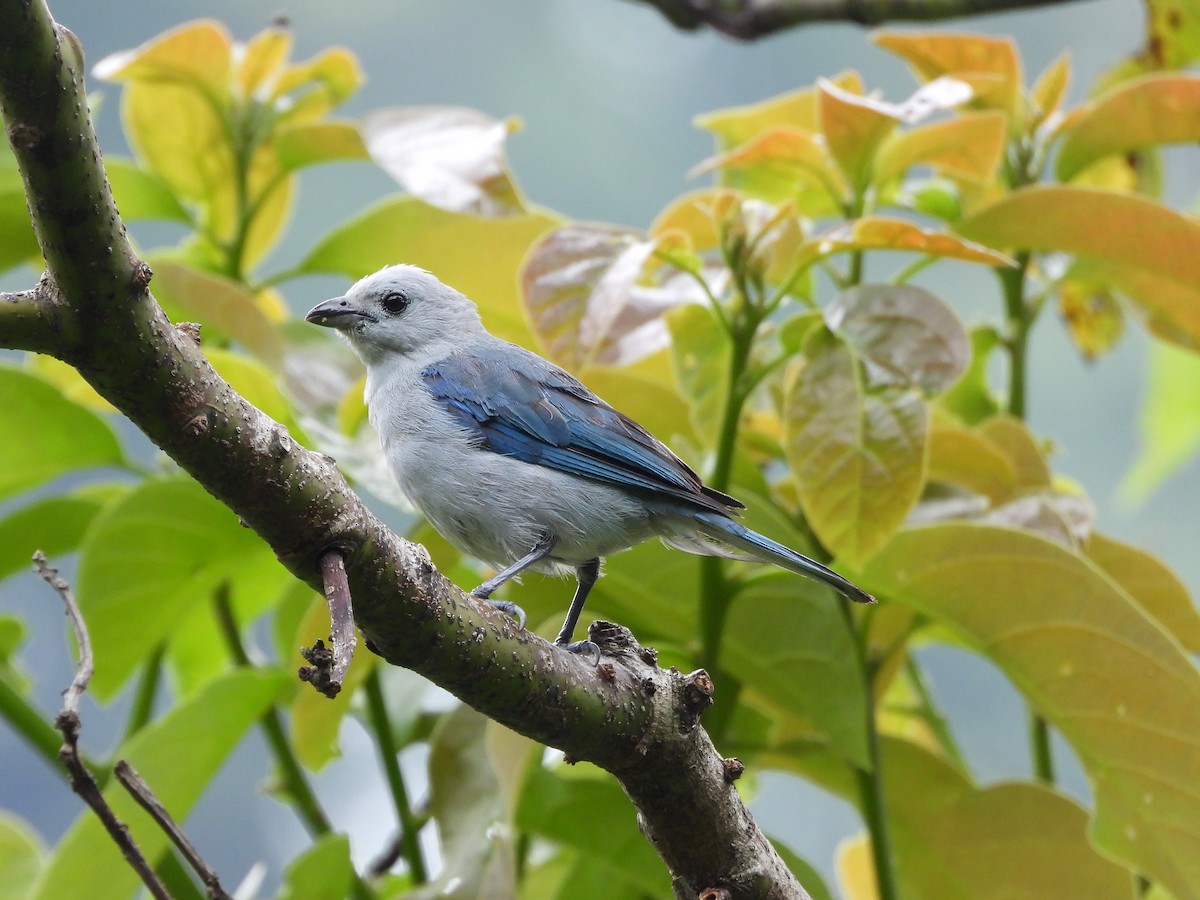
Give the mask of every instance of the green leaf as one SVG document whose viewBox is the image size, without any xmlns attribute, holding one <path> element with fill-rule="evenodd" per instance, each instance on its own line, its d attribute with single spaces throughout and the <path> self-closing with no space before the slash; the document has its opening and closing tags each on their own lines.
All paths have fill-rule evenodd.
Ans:
<svg viewBox="0 0 1200 900">
<path fill-rule="evenodd" d="M 671 311 L 665 316 L 671 337 L 671 356 L 676 379 L 689 406 L 693 428 L 710 447 L 715 445 L 728 393 L 731 346 L 730 340 L 710 307 L 689 303 Z"/>
<path fill-rule="evenodd" d="M 26 262 L 31 262 L 40 258 L 40 248 L 31 221 L 23 188 L 18 184 L 12 187 L 0 186 L 0 271 L 6 270 Z"/>
<path fill-rule="evenodd" d="M 924 481 L 929 431 L 929 406 L 916 388 L 893 385 L 871 386 L 859 360 L 826 328 L 811 334 L 806 347 L 807 362 L 788 382 L 784 403 L 784 430 L 788 461 L 806 517 L 823 544 L 840 557 L 859 563 L 879 549 L 902 523 L 919 496 Z"/>
<path fill-rule="evenodd" d="M 1036 489 L 1049 487 L 1051 483 L 1050 472 L 1043 453 L 1036 440 L 1023 421 L 1007 414 L 992 417 L 980 425 L 980 434 L 1007 457 L 1014 469 L 1018 488 L 1025 489 Z"/>
<path fill-rule="evenodd" d="M 374 111 L 366 117 L 362 126 L 363 137 L 372 159 L 412 195 L 447 211 L 492 217 L 524 214 L 525 207 L 505 159 L 505 138 L 520 125 L 515 119 L 499 120 L 469 107 L 398 107 Z"/>
<path fill-rule="evenodd" d="M 610 879 L 624 883 L 627 889 L 616 892 L 615 896 L 633 896 L 638 890 L 657 897 L 668 884 L 668 876 L 662 862 L 639 831 L 636 822 L 636 811 L 613 779 L 586 764 L 580 764 L 570 771 L 538 767 L 531 772 L 518 806 L 515 823 L 519 828 L 576 850 L 583 856 L 604 864 Z"/>
<path fill-rule="evenodd" d="M 290 171 L 322 163 L 347 160 L 364 160 L 369 158 L 360 130 L 354 123 L 338 121 L 303 121 L 283 125 L 274 134 L 272 144 L 282 171 Z"/>
<path fill-rule="evenodd" d="M 942 394 L 937 401 L 939 407 L 952 413 L 967 425 L 974 425 L 998 413 L 1001 406 L 989 386 L 988 367 L 992 352 L 1001 345 L 1001 338 L 992 326 L 976 326 L 970 330 L 971 354 L 968 369 L 959 380 Z"/>
<path fill-rule="evenodd" d="M 824 882 L 819 872 L 808 862 L 779 841 L 772 838 L 771 842 L 783 861 L 797 878 L 801 885 L 812 900 L 834 900 L 833 895 Z"/>
<path fill-rule="evenodd" d="M 209 20 L 197 20 L 177 27 L 159 35 L 135 49 L 112 54 L 96 64 L 94 74 L 100 79 L 114 81 L 137 81 L 185 84 L 196 90 L 219 96 L 227 92 L 232 68 L 233 45 L 229 34 L 220 23 Z"/>
<path fill-rule="evenodd" d="M 510 829 L 496 827 L 496 823 L 504 821 L 502 795 L 485 749 L 486 717 L 471 708 L 459 705 L 441 718 L 430 742 L 430 811 L 437 824 L 441 842 L 443 869 L 436 879 L 410 896 L 423 899 L 449 895 L 482 898 L 512 896 L 515 892 L 515 870 Z"/>
<path fill-rule="evenodd" d="M 349 837 L 343 834 L 331 833 L 317 838 L 311 846 L 289 863 L 284 873 L 284 882 L 276 900 L 342 900 L 351 895 L 350 888 L 356 874 L 351 860 Z"/>
<path fill-rule="evenodd" d="M 866 731 L 866 704 L 856 654 L 842 614 L 831 591 L 811 581 L 784 574 L 773 574 L 750 581 L 735 596 L 722 640 L 722 652 L 747 683 L 781 715 L 797 717 L 817 729 L 833 752 L 861 767 L 869 767 Z"/>
<path fill-rule="evenodd" d="M 485 323 L 496 336 L 531 347 L 532 337 L 518 293 L 517 273 L 524 256 L 534 241 L 559 222 L 554 214 L 538 211 L 522 216 L 487 219 L 446 212 L 412 198 L 389 199 L 334 229 L 312 250 L 298 268 L 305 272 L 335 272 L 357 279 L 401 259 L 427 269 L 477 302 Z M 476 248 L 477 252 L 462 253 L 464 247 Z"/>
<path fill-rule="evenodd" d="M 1086 553 L 1089 559 L 1113 578 L 1142 608 L 1156 619 L 1192 653 L 1200 653 L 1200 614 L 1188 589 L 1176 575 L 1156 557 L 1145 551 L 1093 532 L 1087 544 Z"/>
<path fill-rule="evenodd" d="M 227 674 L 146 727 L 116 751 L 115 757 L 125 759 L 142 777 L 177 821 L 183 822 L 234 747 L 273 701 L 292 687 L 292 677 L 280 671 L 240 669 Z M 68 897 L 87 897 L 92 900 L 127 900 L 141 884 L 94 813 L 85 808 L 59 843 L 30 896 L 31 900 L 61 900 Z M 114 778 L 105 790 L 105 797 L 117 816 L 129 825 L 135 841 L 152 864 L 169 848 L 169 839 Z"/>
<path fill-rule="evenodd" d="M 943 900 L 954 897 L 989 900 L 1023 897 L 1085 897 L 1097 900 L 1129 900 L 1132 894 L 1132 875 L 1128 870 L 1101 857 L 1089 844 L 1086 833 L 1088 814 L 1079 804 L 1038 784 L 1009 783 L 981 789 L 973 786 L 959 771 L 913 743 L 885 736 L 882 743 L 884 783 L 901 896 L 929 900 Z"/>
<path fill-rule="evenodd" d="M 227 584 L 237 611 L 262 610 L 291 579 L 267 546 L 228 509 L 189 478 L 146 481 L 106 508 L 95 520 L 82 545 L 77 587 L 79 602 L 90 629 L 97 666 L 91 689 L 99 698 L 110 698 L 158 644 L 167 639 L 188 640 L 188 632 L 180 624 L 197 605 L 209 605 L 219 585 Z M 208 656 L 222 658 L 209 644 Z"/>
<path fill-rule="evenodd" d="M 103 492 L 93 490 L 46 498 L 16 510 L 0 521 L 0 579 L 29 568 L 34 550 L 40 549 L 51 559 L 60 554 L 71 552 L 77 547 L 87 528 L 109 497 Z M 112 486 L 113 493 L 123 491 L 123 487 Z"/>
<path fill-rule="evenodd" d="M 0 811 L 0 871 L 5 875 L 0 881 L 0 900 L 25 900 L 46 862 L 47 853 L 37 832 L 28 823 L 11 813 Z"/>
<path fill-rule="evenodd" d="M 990 658 L 1074 747 L 1097 797 L 1091 837 L 1104 852 L 1185 897 L 1200 883 L 1200 797 L 1193 788 L 1200 780 L 1200 673 L 1179 645 L 1109 578 L 1078 554 L 1029 533 L 981 525 L 942 524 L 903 531 L 860 573 L 864 581 L 892 600 L 908 604 Z"/>
<path fill-rule="evenodd" d="M 875 155 L 879 147 L 898 125 L 898 118 L 878 102 L 822 80 L 818 82 L 818 98 L 817 107 L 821 130 L 832 156 L 837 162 L 851 184 L 860 189 L 870 181 Z"/>
<path fill-rule="evenodd" d="M 121 157 L 106 157 L 104 163 L 116 204 L 125 221 L 152 220 L 176 221 L 190 226 L 194 224 L 190 214 L 181 204 L 166 181 L 152 172 L 142 168 L 133 160 Z"/>
<path fill-rule="evenodd" d="M 1123 480 L 1120 490 L 1125 497 L 1136 500 L 1144 500 L 1181 466 L 1193 457 L 1200 446 L 1200 355 L 1160 343 L 1152 343 L 1150 351 L 1149 374 L 1139 425 L 1141 448 L 1137 459 Z"/>
<path fill-rule="evenodd" d="M 44 381 L 17 369 L 0 366 L 0 432 L 8 436 L 0 442 L 0 499 L 38 485 L 69 471 L 100 466 L 120 466 L 125 463 L 122 450 L 112 429 L 104 419 L 83 407 L 66 399 L 57 389 Z"/>
<path fill-rule="evenodd" d="M 1062 128 L 1063 141 L 1056 160 L 1056 176 L 1061 181 L 1068 181 L 1094 161 L 1110 155 L 1124 155 L 1145 146 L 1200 141 L 1200 77 L 1162 73 L 1122 84 L 1072 113 Z"/>
</svg>

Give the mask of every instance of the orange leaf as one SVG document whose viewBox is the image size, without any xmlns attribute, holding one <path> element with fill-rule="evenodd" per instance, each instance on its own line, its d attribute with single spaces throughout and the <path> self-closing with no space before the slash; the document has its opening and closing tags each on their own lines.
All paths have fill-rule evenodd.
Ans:
<svg viewBox="0 0 1200 900">
<path fill-rule="evenodd" d="M 843 191 L 841 176 L 834 166 L 824 142 L 819 135 L 791 126 L 778 126 L 762 133 L 734 149 L 703 161 L 689 172 L 689 177 L 719 168 L 755 168 L 769 170 L 793 181 L 815 182 L 826 191 L 835 202 L 839 200 Z"/>
<path fill-rule="evenodd" d="M 822 79 L 818 84 L 818 113 L 820 124 L 831 154 L 854 185 L 864 185 L 869 179 L 875 152 L 897 125 L 897 117 L 876 101 L 848 92 Z"/>
<path fill-rule="evenodd" d="M 989 89 L 978 92 L 973 104 L 982 108 L 999 109 L 1010 114 L 1014 113 L 1021 83 L 1021 67 L 1015 44 L 1007 39 L 961 34 L 905 33 L 883 31 L 875 34 L 872 39 L 877 45 L 904 58 L 924 81 L 945 75 L 964 76 L 968 73 L 986 73 L 998 77 Z M 972 83 L 979 90 L 980 83 Z"/>
<path fill-rule="evenodd" d="M 840 225 L 808 242 L 801 249 L 801 261 L 812 262 L 836 253 L 857 250 L 895 250 L 908 251 L 994 266 L 1012 265 L 1012 260 L 1004 255 L 946 232 L 922 228 L 908 221 L 884 217 L 866 217 Z"/>
<path fill-rule="evenodd" d="M 1067 186 L 1038 186 L 1021 190 L 984 209 L 959 224 L 958 231 L 965 236 L 991 246 L 1060 251 L 1088 255 L 1105 263 L 1134 268 L 1177 282 L 1181 286 L 1194 290 L 1200 282 L 1200 224 L 1158 202 L 1136 195 Z"/>
<path fill-rule="evenodd" d="M 1153 75 L 1121 86 L 1087 105 L 1063 127 L 1064 140 L 1057 159 L 1056 174 L 1061 181 L 1069 180 L 1091 163 L 1106 156 L 1125 153 L 1143 146 L 1200 141 L 1200 77 L 1176 75 Z"/>
<path fill-rule="evenodd" d="M 927 125 L 894 135 L 880 148 L 875 161 L 874 179 L 878 183 L 884 183 L 914 165 L 927 164 L 948 174 L 977 182 L 987 181 L 991 178 L 1004 150 L 1007 123 L 1004 115 L 991 111 L 964 115 L 959 118 Z"/>
</svg>

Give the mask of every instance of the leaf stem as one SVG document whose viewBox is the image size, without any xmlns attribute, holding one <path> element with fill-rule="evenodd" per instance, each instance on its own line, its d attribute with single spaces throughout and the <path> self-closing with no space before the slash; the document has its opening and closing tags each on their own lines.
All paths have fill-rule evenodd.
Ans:
<svg viewBox="0 0 1200 900">
<path fill-rule="evenodd" d="M 147 660 L 140 678 L 120 744 L 123 744 L 142 729 L 152 718 L 154 701 L 160 681 L 161 669 L 165 645 L 160 643 L 151 653 Z"/>
<path fill-rule="evenodd" d="M 58 760 L 58 752 L 62 742 L 61 734 L 55 730 L 37 708 L 32 705 L 4 676 L 0 675 L 0 715 L 50 766 L 52 770 L 65 779 L 67 774 Z M 89 762 L 89 768 L 95 768 Z"/>
<path fill-rule="evenodd" d="M 290 745 L 277 708 L 272 704 L 260 721 L 288 794 L 307 830 L 314 838 L 330 833 L 332 829 L 311 788 Z M 242 642 L 237 622 L 233 612 L 228 584 L 221 584 L 215 593 L 214 602 L 217 621 L 231 657 L 237 666 L 249 668 L 252 664 Z"/>
<path fill-rule="evenodd" d="M 383 694 L 378 665 L 375 665 L 364 683 L 369 724 L 375 734 L 377 743 L 397 814 L 402 852 L 414 884 L 425 884 L 429 878 L 419 839 L 420 825 L 412 809 L 399 760 L 391 724 Z"/>
<path fill-rule="evenodd" d="M 859 659 L 866 710 L 866 733 L 869 768 L 854 766 L 855 779 L 858 787 L 860 805 L 869 834 L 879 900 L 898 900 L 899 896 L 887 817 L 873 684 L 877 668 L 866 655 L 866 628 L 857 622 L 849 601 L 839 597 L 838 601 Z"/>
</svg>

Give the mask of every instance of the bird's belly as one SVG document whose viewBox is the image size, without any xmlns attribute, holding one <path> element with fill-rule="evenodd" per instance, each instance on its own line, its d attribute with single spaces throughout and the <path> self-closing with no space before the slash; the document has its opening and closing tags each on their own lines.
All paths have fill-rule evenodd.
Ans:
<svg viewBox="0 0 1200 900">
<path fill-rule="evenodd" d="M 563 565 L 574 566 L 624 550 L 654 535 L 653 521 L 641 501 L 618 488 L 477 449 L 448 450 L 446 446 L 413 444 L 401 455 L 392 458 L 393 472 L 408 496 L 441 535 L 462 552 L 495 566 L 503 567 L 526 554 L 548 534 L 555 542 L 545 569 Z"/>
</svg>

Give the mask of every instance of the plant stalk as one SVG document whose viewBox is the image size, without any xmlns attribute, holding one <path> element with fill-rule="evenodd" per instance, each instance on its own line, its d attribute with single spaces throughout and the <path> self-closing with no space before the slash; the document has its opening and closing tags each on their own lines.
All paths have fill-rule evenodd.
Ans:
<svg viewBox="0 0 1200 900">
<path fill-rule="evenodd" d="M 364 684 L 369 724 L 374 732 L 397 815 L 402 853 L 405 859 L 414 885 L 428 882 L 428 871 L 420 845 L 419 836 L 420 825 L 412 809 L 402 771 L 382 688 L 378 665 L 375 665 Z"/>
</svg>

